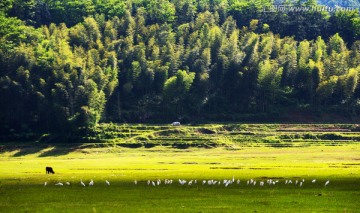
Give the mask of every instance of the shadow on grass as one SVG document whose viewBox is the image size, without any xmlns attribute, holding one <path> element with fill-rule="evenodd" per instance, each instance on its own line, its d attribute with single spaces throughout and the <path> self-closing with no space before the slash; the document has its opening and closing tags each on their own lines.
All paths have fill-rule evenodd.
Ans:
<svg viewBox="0 0 360 213">
<path fill-rule="evenodd" d="M 13 157 L 21 157 L 26 155 L 35 154 L 41 151 L 42 150 L 47 148 L 47 146 L 20 146 L 15 150 L 19 150 L 18 152 L 13 155 Z"/>
<path fill-rule="evenodd" d="M 35 154 L 39 153 L 39 157 L 44 157 L 59 156 L 68 154 L 79 149 L 86 148 L 83 144 L 45 144 L 33 143 L 27 144 L 29 143 L 25 144 L 18 144 L 14 145 L 10 144 L 0 146 L 0 154 L 2 154 L 8 152 L 16 152 L 11 156 L 14 157 L 22 157 L 28 155 Z"/>
<path fill-rule="evenodd" d="M 79 149 L 82 147 L 82 144 L 63 144 L 59 145 L 54 145 L 52 146 L 53 148 L 40 154 L 39 157 L 55 157 L 57 156 L 66 155 Z"/>
<path fill-rule="evenodd" d="M 0 154 L 2 154 L 7 152 L 11 152 L 21 149 L 17 146 L 12 146 L 4 145 L 0 145 Z"/>
</svg>

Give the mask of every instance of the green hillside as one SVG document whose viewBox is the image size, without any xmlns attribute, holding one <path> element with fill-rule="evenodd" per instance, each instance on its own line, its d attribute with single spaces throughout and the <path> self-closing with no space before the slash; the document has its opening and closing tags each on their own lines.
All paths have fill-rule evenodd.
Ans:
<svg viewBox="0 0 360 213">
<path fill-rule="evenodd" d="M 94 126 L 100 122 L 170 122 L 177 120 L 189 122 L 210 121 L 238 121 L 242 118 L 259 121 L 275 120 L 288 112 L 297 111 L 318 115 L 326 113 L 338 115 L 340 119 L 355 122 L 360 112 L 359 66 L 360 62 L 360 19 L 358 11 L 321 12 L 317 11 L 287 12 L 264 12 L 264 7 L 272 5 L 270 1 L 218 0 L 214 1 L 140 0 L 135 1 L 105 0 L 58 1 L 46 0 L 7 0 L 0 3 L 0 132 L 7 135 L 16 132 L 66 132 Z M 293 4 L 307 6 L 316 5 L 314 1 Z"/>
</svg>

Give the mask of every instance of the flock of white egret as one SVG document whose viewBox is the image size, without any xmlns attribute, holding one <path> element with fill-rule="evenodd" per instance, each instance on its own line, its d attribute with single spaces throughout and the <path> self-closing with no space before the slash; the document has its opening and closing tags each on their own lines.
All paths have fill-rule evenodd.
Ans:
<svg viewBox="0 0 360 213">
<path fill-rule="evenodd" d="M 224 185 L 225 188 L 232 184 L 237 185 L 241 185 L 242 181 L 237 178 L 236 182 L 234 176 L 232 179 L 216 180 L 212 179 L 199 181 L 195 179 L 189 180 L 182 179 L 178 179 L 178 181 L 173 181 L 172 179 L 168 179 L 160 180 L 162 179 L 152 180 L 146 180 L 147 185 L 152 186 L 158 186 L 162 184 L 165 185 L 170 185 L 177 182 L 181 185 L 186 185 L 190 186 L 195 185 Z M 296 179 L 297 180 L 285 179 L 284 181 L 278 180 L 269 179 L 263 180 L 258 180 L 250 179 L 246 181 L 246 186 L 256 186 L 257 184 L 261 187 L 267 185 L 272 186 L 277 184 L 281 184 L 282 182 L 286 185 L 293 185 L 301 187 L 305 184 L 305 179 L 300 180 Z M 80 180 L 80 184 L 84 187 L 89 186 L 94 186 L 94 180 L 91 179 L 89 183 L 87 184 Z M 63 182 L 58 182 L 54 184 L 57 186 L 71 185 L 70 182 L 61 183 Z M 317 180 L 315 179 L 308 181 L 312 184 L 315 184 Z M 324 183 L 324 187 L 330 184 L 330 180 L 328 180 Z M 105 180 L 105 184 L 110 187 L 110 182 L 107 180 Z M 134 184 L 137 185 L 138 181 L 134 179 Z M 48 182 L 44 182 L 44 186 L 47 186 Z"/>
<path fill-rule="evenodd" d="M 227 187 L 232 184 L 240 185 L 241 184 L 241 180 L 237 179 L 236 182 L 234 176 L 232 179 L 216 180 L 213 179 L 209 180 L 202 180 L 201 185 L 224 185 L 224 187 Z M 264 186 L 265 184 L 272 185 L 280 184 L 280 180 L 276 180 L 270 179 L 257 181 L 253 179 L 250 179 L 246 181 L 246 185 L 249 186 L 256 186 L 258 182 L 259 187 L 260 186 Z M 302 187 L 305 182 L 305 179 L 299 180 L 294 180 L 294 182 L 290 179 L 285 179 L 284 183 L 286 184 L 284 185 L 289 185 L 293 184 Z M 178 182 L 181 185 L 189 185 L 189 186 L 197 184 L 198 180 L 191 180 L 179 179 Z M 149 180 L 147 181 L 147 185 L 157 186 L 161 185 L 162 181 L 160 179 L 153 181 L 154 180 Z M 172 184 L 174 180 L 170 180 L 166 179 L 163 181 L 165 185 Z M 326 187 L 330 182 L 330 180 L 327 180 L 324 185 Z M 311 181 L 312 184 L 316 183 L 316 178 Z M 137 182 L 135 179 L 135 184 L 137 184 Z"/>
</svg>

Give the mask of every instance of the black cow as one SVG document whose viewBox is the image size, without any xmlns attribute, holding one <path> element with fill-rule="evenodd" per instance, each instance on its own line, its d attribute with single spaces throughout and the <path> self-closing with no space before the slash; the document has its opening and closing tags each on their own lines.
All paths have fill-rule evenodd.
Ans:
<svg viewBox="0 0 360 213">
<path fill-rule="evenodd" d="M 46 167 L 46 174 L 52 173 L 52 174 L 56 173 L 54 172 L 52 167 Z"/>
</svg>

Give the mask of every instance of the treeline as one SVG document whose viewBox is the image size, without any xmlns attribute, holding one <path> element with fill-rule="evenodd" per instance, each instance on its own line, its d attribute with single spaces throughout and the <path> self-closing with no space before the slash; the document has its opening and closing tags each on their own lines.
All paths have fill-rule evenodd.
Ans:
<svg viewBox="0 0 360 213">
<path fill-rule="evenodd" d="M 111 19 L 116 16 L 122 19 L 128 11 L 132 16 L 136 16 L 138 9 L 144 10 L 145 25 L 150 26 L 156 23 L 160 25 L 166 23 L 170 24 L 175 31 L 181 24 L 193 22 L 198 15 L 207 11 L 213 14 L 217 24 L 222 25 L 229 16 L 232 16 L 236 22 L 239 29 L 244 26 L 248 26 L 251 19 L 258 19 L 260 25 L 265 24 L 269 25 L 269 29 L 275 34 L 280 34 L 281 37 L 290 36 L 294 36 L 297 41 L 315 39 L 319 36 L 326 40 L 338 32 L 348 45 L 359 39 L 360 33 L 360 20 L 358 11 L 351 11 L 334 13 L 315 11 L 300 12 L 296 11 L 286 13 L 279 11 L 275 13 L 270 12 L 272 3 L 277 4 L 299 6 L 306 6 L 310 7 L 314 6 L 326 5 L 334 8 L 339 6 L 348 7 L 359 7 L 360 3 L 356 0 L 344 1 L 335 0 L 327 1 L 319 0 L 319 5 L 316 0 L 75 0 L 3 0 L 0 4 L 0 10 L 9 17 L 16 17 L 24 21 L 28 25 L 39 27 L 53 23 L 58 24 L 65 23 L 68 28 L 84 21 L 84 17 L 101 15 L 107 20 Z"/>
<path fill-rule="evenodd" d="M 319 110 L 331 108 L 355 114 L 360 112 L 360 87 L 358 83 L 360 67 L 359 15 L 357 11 L 339 12 L 335 14 L 321 13 L 315 11 L 289 14 L 281 13 L 261 13 L 261 6 L 270 5 L 270 1 L 189 1 L 169 1 L 165 0 L 139 1 L 102 0 L 64 1 L 39 1 L 9 0 L 1 2 L 0 25 L 0 123 L 2 133 L 17 130 L 66 131 L 80 127 L 91 127 L 100 121 L 131 122 L 203 117 L 209 115 L 229 115 L 247 113 L 262 113 L 281 112 L 288 107 L 306 107 Z M 327 31 L 329 25 L 334 32 L 331 36 Z M 312 0 L 304 4 L 313 4 Z M 295 16 L 297 21 L 291 22 Z"/>
</svg>

